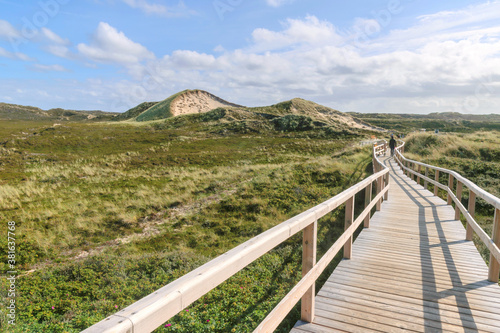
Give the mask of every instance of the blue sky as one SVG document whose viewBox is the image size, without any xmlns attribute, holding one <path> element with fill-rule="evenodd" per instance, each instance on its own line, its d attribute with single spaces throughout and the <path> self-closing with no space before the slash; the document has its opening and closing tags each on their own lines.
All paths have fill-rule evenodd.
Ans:
<svg viewBox="0 0 500 333">
<path fill-rule="evenodd" d="M 159 101 L 183 89 L 204 89 L 232 102 L 249 106 L 269 105 L 296 97 L 304 98 L 343 111 L 402 113 L 458 112 L 479 114 L 500 113 L 500 1 L 355 0 L 351 1 L 319 0 L 49 0 L 24 1 L 0 0 L 0 102 L 37 106 L 44 109 L 59 108 L 122 112 L 144 101 Z"/>
</svg>

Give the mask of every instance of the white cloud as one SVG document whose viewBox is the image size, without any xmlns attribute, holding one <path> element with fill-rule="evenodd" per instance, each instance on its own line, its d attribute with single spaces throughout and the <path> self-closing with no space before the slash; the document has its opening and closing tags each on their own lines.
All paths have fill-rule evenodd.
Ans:
<svg viewBox="0 0 500 333">
<path fill-rule="evenodd" d="M 53 65 L 49 65 L 35 64 L 31 66 L 30 65 L 30 69 L 34 71 L 41 72 L 49 72 L 53 71 L 60 72 L 68 72 L 69 70 L 60 65 L 57 64 Z"/>
<path fill-rule="evenodd" d="M 13 58 L 14 58 L 14 54 L 8 51 L 1 47 L 0 48 L 0 57 Z"/>
<path fill-rule="evenodd" d="M 132 65 L 148 59 L 153 59 L 155 55 L 142 45 L 131 40 L 122 32 L 118 31 L 107 23 L 101 22 L 93 36 L 91 44 L 89 45 L 81 43 L 77 47 L 78 51 L 84 56 L 94 61 L 106 63 L 114 63 L 124 65 Z"/>
<path fill-rule="evenodd" d="M 285 4 L 291 3 L 295 0 L 266 0 L 266 2 L 269 6 L 274 7 L 279 7 Z"/>
<path fill-rule="evenodd" d="M 184 17 L 194 15 L 196 14 L 196 12 L 188 8 L 182 0 L 178 2 L 177 6 L 167 6 L 160 4 L 151 3 L 146 0 L 121 0 L 125 3 L 131 7 L 138 9 L 142 11 L 147 14 L 153 14 L 162 16 L 167 17 Z"/>
<path fill-rule="evenodd" d="M 303 44 L 314 45 L 337 44 L 343 39 L 337 34 L 334 25 L 327 21 L 320 21 L 316 16 L 307 16 L 305 20 L 293 19 L 289 19 L 283 24 L 285 28 L 283 31 L 273 31 L 261 28 L 254 30 L 252 34 L 254 44 L 251 48 L 255 51 L 264 50 L 275 50 Z"/>
<path fill-rule="evenodd" d="M 214 56 L 203 53 L 199 53 L 194 51 L 184 50 L 177 50 L 179 51 L 174 51 L 170 57 L 166 57 L 167 60 L 171 61 L 174 66 L 189 69 L 203 69 L 210 68 L 214 65 L 216 60 Z"/>
<path fill-rule="evenodd" d="M 146 77 L 155 79 L 156 83 L 144 89 L 134 100 L 138 102 L 143 94 L 165 98 L 165 91 L 173 92 L 194 86 L 232 95 L 237 103 L 249 105 L 261 105 L 295 97 L 307 98 L 347 111 L 412 112 L 455 111 L 464 112 L 498 112 L 500 106 L 500 29 L 493 20 L 469 22 L 468 15 L 482 11 L 491 18 L 500 16 L 500 12 L 490 13 L 499 4 L 491 3 L 490 9 L 471 7 L 466 10 L 419 19 L 417 24 L 405 30 L 383 31 L 387 27 L 372 19 L 357 19 L 347 33 L 340 34 L 332 23 L 310 15 L 302 19 L 288 19 L 280 30 L 255 29 L 250 43 L 246 48 L 230 51 L 219 45 L 213 55 L 187 50 L 176 51 L 160 60 L 153 60 L 150 65 L 159 67 L 148 71 L 143 67 L 137 69 L 135 78 L 140 82 Z M 356 34 L 372 32 L 362 43 L 353 43 Z M 458 26 L 445 22 L 449 15 L 465 24 Z M 470 100 L 476 101 L 476 108 L 472 108 Z"/>
<path fill-rule="evenodd" d="M 8 51 L 1 47 L 0 48 L 0 57 L 4 57 L 12 59 L 16 59 L 26 61 L 34 61 L 34 59 L 25 54 L 18 52 L 12 52 Z"/>
<path fill-rule="evenodd" d="M 44 27 L 42 27 L 40 31 L 40 34 L 46 39 L 52 43 L 54 43 L 60 45 L 67 45 L 71 44 L 69 40 L 68 39 L 64 39 L 49 29 Z"/>
<path fill-rule="evenodd" d="M 45 50 L 50 53 L 58 57 L 65 58 L 70 58 L 72 57 L 72 53 L 70 51 L 68 47 L 61 45 L 50 45 L 46 47 L 45 46 Z"/>
<path fill-rule="evenodd" d="M 115 111 L 124 111 L 144 101 L 160 100 L 175 92 L 188 88 L 206 89 L 236 103 L 253 106 L 271 104 L 296 97 L 306 98 L 344 111 L 385 112 L 414 112 L 455 111 L 471 113 L 487 113 L 500 111 L 500 28 L 496 22 L 500 21 L 500 2 L 492 2 L 453 12 L 444 12 L 418 18 L 415 24 L 405 29 L 389 30 L 387 25 L 373 19 L 356 19 L 350 28 L 341 33 L 333 23 L 313 16 L 286 20 L 280 29 L 255 29 L 248 40 L 248 46 L 232 51 L 219 44 L 212 52 L 203 53 L 192 50 L 177 50 L 157 59 L 152 52 L 106 23 L 100 23 L 89 43 L 77 45 L 78 51 L 90 62 L 121 64 L 127 69 L 131 79 L 119 81 L 94 81 L 68 88 L 72 98 L 79 94 L 95 103 L 92 107 Z M 54 40 L 48 51 L 62 57 L 69 55 L 69 47 Z M 361 34 L 369 34 L 368 38 L 360 39 Z"/>
<path fill-rule="evenodd" d="M 0 38 L 5 39 L 9 39 L 18 38 L 20 35 L 19 31 L 13 27 L 10 23 L 4 20 L 0 20 Z"/>
</svg>

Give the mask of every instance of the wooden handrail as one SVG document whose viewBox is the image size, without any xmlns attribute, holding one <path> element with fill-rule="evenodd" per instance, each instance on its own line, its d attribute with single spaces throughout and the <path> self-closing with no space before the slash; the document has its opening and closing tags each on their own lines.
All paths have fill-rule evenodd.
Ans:
<svg viewBox="0 0 500 333">
<path fill-rule="evenodd" d="M 386 147 L 386 143 L 378 146 L 374 145 L 372 154 L 376 173 L 330 199 L 270 229 L 238 246 L 145 297 L 122 310 L 83 331 L 85 333 L 151 332 L 214 288 L 269 251 L 299 232 L 304 230 L 304 242 L 316 241 L 316 224 L 319 219 L 350 200 L 354 201 L 355 195 L 363 189 L 372 189 L 373 182 L 377 183 L 377 192 L 373 200 L 371 196 L 365 195 L 365 209 L 356 219 L 346 226 L 346 230 L 318 262 L 310 256 L 316 256 L 316 244 L 303 247 L 303 277 L 299 282 L 266 318 L 254 332 L 269 332 L 275 329 L 298 301 L 302 298 L 307 306 L 302 308 L 302 318 L 311 321 L 314 317 L 314 283 L 335 256 L 352 238 L 355 231 L 359 225 L 369 219 L 372 208 L 376 206 L 380 209 L 380 204 L 389 188 L 389 170 L 377 157 Z"/>
<path fill-rule="evenodd" d="M 458 173 L 454 171 L 412 160 L 405 158 L 399 150 L 404 146 L 404 143 L 396 148 L 398 154 L 398 158 L 400 156 L 402 161 L 411 163 L 425 167 L 445 173 L 450 174 L 468 188 L 476 193 L 477 197 L 481 198 L 496 208 L 500 209 L 500 199 L 492 194 L 484 190 L 474 183 L 466 178 L 462 176 Z M 415 171 L 411 173 L 416 174 Z M 422 177 L 422 175 L 419 176 Z"/>
<path fill-rule="evenodd" d="M 400 167 L 409 174 L 417 176 L 417 179 L 422 178 L 426 183 L 430 183 L 434 185 L 434 195 L 437 195 L 437 189 L 439 188 L 446 191 L 448 204 L 455 203 L 455 219 L 459 220 L 461 212 L 467 221 L 466 240 L 472 241 L 472 232 L 474 232 L 490 251 L 489 270 L 489 281 L 494 282 L 498 282 L 500 277 L 500 199 L 492 194 L 484 190 L 466 178 L 454 171 L 419 162 L 405 158 L 401 152 L 405 144 L 404 141 L 400 146 L 396 147 L 395 159 Z M 482 229 L 474 218 L 476 197 L 480 197 L 495 208 L 492 236 L 491 237 Z M 462 192 L 465 185 L 470 191 L 468 209 L 461 202 Z M 444 185 L 439 182 L 439 173 L 448 174 L 448 185 Z M 428 169 L 435 169 L 435 179 L 429 178 Z M 419 166 L 418 171 L 406 166 L 410 164 Z M 426 175 L 420 173 L 421 167 L 425 167 Z M 456 195 L 454 192 L 454 180 L 457 180 Z"/>
</svg>

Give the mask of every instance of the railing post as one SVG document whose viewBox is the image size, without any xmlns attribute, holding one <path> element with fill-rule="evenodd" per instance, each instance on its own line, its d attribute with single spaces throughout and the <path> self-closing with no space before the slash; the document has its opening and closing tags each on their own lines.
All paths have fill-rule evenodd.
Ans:
<svg viewBox="0 0 500 333">
<path fill-rule="evenodd" d="M 468 211 L 470 215 L 474 218 L 475 216 L 476 195 L 472 190 L 469 190 L 469 194 Z M 473 239 L 473 229 L 471 225 L 467 221 L 466 236 L 466 240 L 468 241 L 472 241 Z"/>
<path fill-rule="evenodd" d="M 417 178 L 417 184 L 420 185 L 420 180 L 421 180 L 420 176 L 421 170 L 421 166 L 419 163 L 417 170 L 418 173 Z"/>
<path fill-rule="evenodd" d="M 376 170 L 376 146 L 374 143 L 373 154 L 372 161 L 373 171 L 374 175 L 377 171 Z"/>
<path fill-rule="evenodd" d="M 453 192 L 454 184 L 454 178 L 452 174 L 450 172 L 449 177 L 448 186 L 451 191 L 452 192 Z M 447 204 L 450 205 L 451 205 L 452 201 L 452 198 L 450 194 L 448 192 L 447 199 Z"/>
<path fill-rule="evenodd" d="M 382 177 L 378 177 L 376 183 L 377 181 L 376 195 L 378 195 L 382 190 Z M 377 201 L 376 206 L 376 211 L 380 211 L 381 209 L 382 197 L 381 199 Z"/>
<path fill-rule="evenodd" d="M 347 230 L 352 224 L 354 220 L 354 204 L 355 196 L 352 197 L 346 201 L 345 206 L 345 230 Z M 351 236 L 346 242 L 344 246 L 344 258 L 347 259 L 351 259 L 352 255 L 352 249 L 353 237 Z"/>
<path fill-rule="evenodd" d="M 428 179 L 429 175 L 429 168 L 427 167 L 425 167 L 425 175 Z M 428 182 L 426 179 L 424 182 L 424 186 L 425 190 L 428 190 Z"/>
<path fill-rule="evenodd" d="M 461 202 L 463 189 L 463 184 L 458 179 L 457 181 L 457 191 L 456 196 L 459 202 Z M 455 208 L 455 220 L 459 220 L 460 218 L 460 210 L 458 205 L 456 205 Z"/>
<path fill-rule="evenodd" d="M 438 182 L 439 182 L 439 170 L 435 170 L 435 181 Z M 435 185 L 434 188 L 434 196 L 437 196 L 438 194 L 439 187 Z"/>
<path fill-rule="evenodd" d="M 386 173 L 384 179 L 385 177 L 385 181 L 384 188 L 385 190 L 385 187 L 389 186 L 389 177 L 390 179 L 389 173 Z M 384 200 L 388 200 L 388 195 L 389 191 L 386 191 L 384 195 Z"/>
<path fill-rule="evenodd" d="M 370 183 L 365 189 L 365 208 L 371 203 L 372 197 L 372 184 L 374 183 Z M 369 212 L 364 221 L 364 228 L 369 228 L 370 224 L 371 212 Z"/>
<path fill-rule="evenodd" d="M 303 246 L 302 269 L 302 276 L 304 276 L 313 268 L 316 263 L 317 243 L 317 221 L 316 221 L 304 229 L 303 236 Z M 306 293 L 302 296 L 301 301 L 301 320 L 308 322 L 312 322 L 314 318 L 315 308 L 314 309 L 315 297 L 315 284 L 313 283 Z"/>
<path fill-rule="evenodd" d="M 500 264 L 493 255 L 490 254 L 489 275 L 488 281 L 498 283 L 500 274 Z M 500 209 L 496 208 L 495 210 L 494 221 L 493 226 L 492 239 L 495 244 L 500 247 Z"/>
</svg>

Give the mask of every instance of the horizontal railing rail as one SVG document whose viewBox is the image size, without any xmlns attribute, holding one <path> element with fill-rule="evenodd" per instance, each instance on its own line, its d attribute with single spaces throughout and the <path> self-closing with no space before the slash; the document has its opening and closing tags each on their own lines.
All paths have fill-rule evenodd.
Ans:
<svg viewBox="0 0 500 333">
<path fill-rule="evenodd" d="M 447 194 L 447 203 L 450 205 L 455 202 L 455 219 L 460 219 L 460 212 L 466 220 L 466 240 L 472 241 L 474 232 L 490 251 L 489 270 L 488 280 L 492 282 L 498 282 L 500 277 L 500 199 L 492 194 L 484 190 L 466 178 L 454 171 L 423 163 L 405 158 L 403 154 L 405 144 L 403 142 L 396 150 L 395 159 L 405 173 L 419 184 L 424 180 L 424 188 L 428 190 L 428 183 L 434 185 L 434 195 L 438 195 L 438 189 L 444 190 Z M 481 198 L 495 208 L 493 220 L 493 229 L 491 237 L 482 229 L 475 219 L 475 206 L 477 197 Z M 469 200 L 467 209 L 461 202 L 465 185 L 469 190 Z M 448 186 L 439 182 L 440 173 L 448 174 Z M 430 178 L 430 171 L 434 169 L 434 179 Z"/>
<path fill-rule="evenodd" d="M 271 332 L 278 326 L 297 302 L 301 299 L 301 320 L 312 322 L 314 315 L 315 282 L 338 252 L 344 247 L 344 258 L 352 258 L 352 244 L 354 232 L 361 223 L 368 228 L 372 209 L 381 210 L 381 204 L 389 189 L 389 170 L 377 157 L 387 147 L 385 143 L 373 147 L 373 161 L 376 172 L 371 176 L 356 184 L 330 199 L 268 230 L 216 258 L 98 323 L 83 331 L 87 333 L 100 332 L 116 333 L 123 332 L 151 332 L 204 295 L 257 259 L 299 232 L 303 230 L 303 242 L 302 278 L 257 328 L 254 332 Z M 316 261 L 317 220 L 345 203 L 345 231 L 317 263 Z M 354 205 L 356 193 L 365 190 L 365 207 L 362 213 L 354 220 Z M 376 187 L 375 195 L 372 199 L 374 183 Z"/>
</svg>

